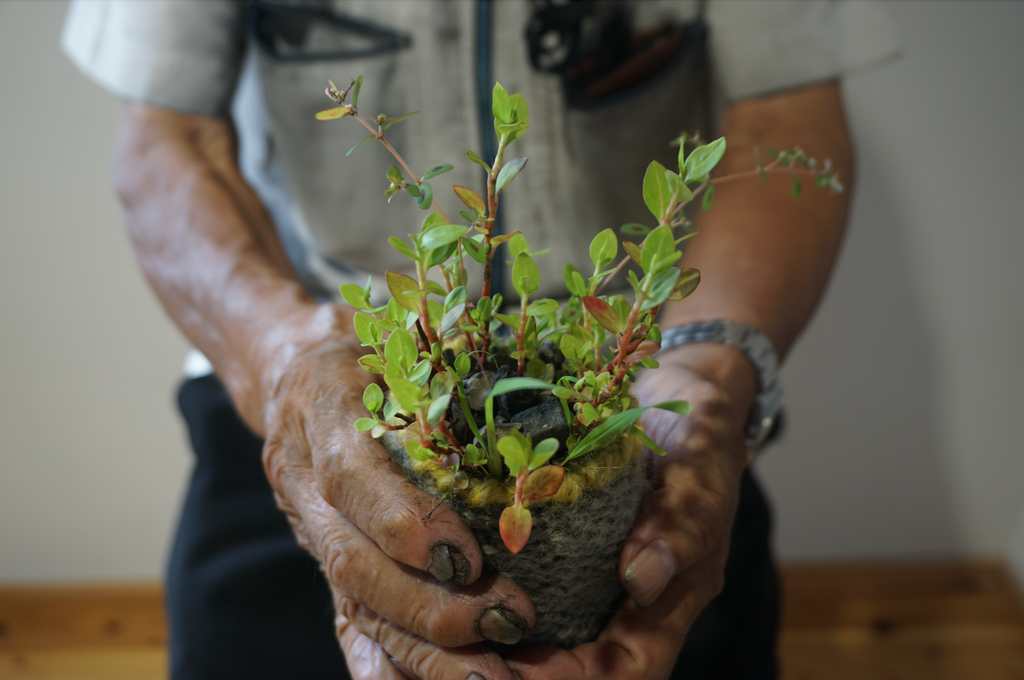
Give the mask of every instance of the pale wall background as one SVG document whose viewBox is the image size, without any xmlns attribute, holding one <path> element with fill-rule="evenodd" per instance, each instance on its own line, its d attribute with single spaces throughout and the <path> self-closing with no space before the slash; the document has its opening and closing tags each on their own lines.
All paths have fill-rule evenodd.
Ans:
<svg viewBox="0 0 1024 680">
<path fill-rule="evenodd" d="M 1019 205 L 1024 189 L 1024 89 L 1020 74 L 1024 2 L 890 2 L 907 51 L 903 61 L 847 82 L 846 93 L 859 153 L 859 181 L 847 245 L 825 304 L 784 371 L 791 426 L 785 440 L 758 463 L 777 504 L 780 556 L 792 559 L 902 558 L 1013 555 L 1024 575 L 1024 454 L 1022 450 L 1024 310 L 1020 272 L 1024 233 Z M 185 436 L 174 409 L 174 392 L 186 344 L 164 317 L 132 259 L 107 175 L 119 108 L 113 98 L 81 78 L 57 49 L 64 1 L 0 1 L 0 582 L 159 577 L 190 465 Z"/>
</svg>

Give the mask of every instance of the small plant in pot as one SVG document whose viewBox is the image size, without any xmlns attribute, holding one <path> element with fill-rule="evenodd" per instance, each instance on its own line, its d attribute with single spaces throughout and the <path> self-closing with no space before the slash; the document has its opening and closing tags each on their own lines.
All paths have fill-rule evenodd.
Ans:
<svg viewBox="0 0 1024 680">
<path fill-rule="evenodd" d="M 466 187 L 453 187 L 464 207 L 461 224 L 449 218 L 433 195 L 429 180 L 453 168 L 442 162 L 417 175 L 384 137 L 387 129 L 409 117 L 363 116 L 358 109 L 361 76 L 342 91 L 331 83 L 326 92 L 338 105 L 316 115 L 323 120 L 348 117 L 358 121 L 379 141 L 397 160 L 387 173 L 387 197 L 407 192 L 427 213 L 419 233 L 389 242 L 415 265 L 415 277 L 391 271 L 385 275 L 391 299 L 382 306 L 372 305 L 370 285 L 342 284 L 340 294 L 355 308 L 354 329 L 368 353 L 359 360 L 363 368 L 382 377 L 362 395 L 368 414 L 353 425 L 377 438 L 417 485 L 457 511 L 473 531 L 484 553 L 484 566 L 520 584 L 536 606 L 536 626 L 521 642 L 554 644 L 569 648 L 596 638 L 623 592 L 618 573 L 619 554 L 648 486 L 642 450 L 666 454 L 643 430 L 638 419 L 650 407 L 686 415 L 689 405 L 678 400 L 641 408 L 629 391 L 640 368 L 656 369 L 660 335 L 656 317 L 664 302 L 682 300 L 696 288 L 700 277 L 697 270 L 677 267 L 681 243 L 695 234 L 682 209 L 701 194 L 704 209 L 711 207 L 715 181 L 708 176 L 725 151 L 725 138 L 705 144 L 684 135 L 679 139 L 678 173 L 652 161 L 642 183 L 643 196 L 658 225 L 628 224 L 621 230 L 637 240 L 620 243 L 613 229 L 602 230 L 589 245 L 593 270 L 587 275 L 569 263 L 564 268 L 567 301 L 536 297 L 541 278 L 527 239 L 522 233 L 495 234 L 498 199 L 527 164 L 527 158 L 504 159 L 507 150 L 529 128 L 529 111 L 524 98 L 496 84 L 493 91 L 494 127 L 498 142 L 495 158 L 486 161 L 470 150 L 466 157 L 486 171 L 486 197 Z M 788 171 L 794 176 L 794 195 L 800 191 L 800 175 L 839 190 L 836 176 L 797 149 L 773 154 L 773 161 L 749 174 Z M 509 302 L 490 288 L 496 250 L 503 243 L 510 259 L 510 281 L 518 299 Z M 633 295 L 601 294 L 610 281 L 624 271 Z M 483 268 L 482 289 L 474 298 L 467 290 L 467 265 Z"/>
</svg>

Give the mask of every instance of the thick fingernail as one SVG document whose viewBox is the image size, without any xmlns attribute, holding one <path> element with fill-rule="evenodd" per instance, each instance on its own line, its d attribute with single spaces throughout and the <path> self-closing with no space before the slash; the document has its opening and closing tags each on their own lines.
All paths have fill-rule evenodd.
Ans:
<svg viewBox="0 0 1024 680">
<path fill-rule="evenodd" d="M 431 561 L 427 568 L 428 572 L 438 580 L 442 582 L 451 582 L 457 585 L 465 585 L 469 579 L 469 562 L 462 554 L 457 547 L 444 543 L 437 543 L 431 549 Z"/>
<path fill-rule="evenodd" d="M 432 547 L 431 552 L 431 560 L 427 570 L 433 576 L 439 581 L 444 582 L 451 580 L 455 573 L 455 569 L 451 558 L 449 546 L 445 544 L 437 544 Z"/>
<path fill-rule="evenodd" d="M 654 603 L 677 571 L 677 562 L 668 544 L 662 539 L 655 539 L 644 548 L 628 565 L 625 574 L 625 585 L 630 596 L 638 606 L 646 607 Z"/>
<path fill-rule="evenodd" d="M 525 631 L 525 627 L 514 613 L 501 608 L 493 608 L 484 611 L 478 622 L 478 629 L 481 636 L 489 640 L 503 644 L 511 645 L 519 642 Z"/>
<path fill-rule="evenodd" d="M 475 672 L 473 672 L 466 676 L 465 680 L 486 680 L 486 678 L 480 674 Z"/>
</svg>

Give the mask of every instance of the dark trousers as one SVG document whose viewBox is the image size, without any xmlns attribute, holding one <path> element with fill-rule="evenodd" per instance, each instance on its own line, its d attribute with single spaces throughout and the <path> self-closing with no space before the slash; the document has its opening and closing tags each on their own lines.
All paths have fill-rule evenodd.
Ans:
<svg viewBox="0 0 1024 680">
<path fill-rule="evenodd" d="M 214 376 L 185 381 L 179 392 L 179 405 L 188 425 L 197 460 L 170 559 L 166 596 L 171 635 L 170 652 L 173 680 L 225 679 L 348 679 L 345 662 L 333 634 L 333 611 L 328 588 L 314 560 L 299 548 L 282 513 L 277 509 L 260 460 L 262 443 L 239 419 L 226 392 Z M 752 476 L 745 473 L 723 593 L 708 606 L 691 631 L 672 678 L 695 680 L 770 680 L 776 677 L 774 647 L 778 614 L 777 583 L 769 549 L 770 518 L 766 501 Z"/>
</svg>

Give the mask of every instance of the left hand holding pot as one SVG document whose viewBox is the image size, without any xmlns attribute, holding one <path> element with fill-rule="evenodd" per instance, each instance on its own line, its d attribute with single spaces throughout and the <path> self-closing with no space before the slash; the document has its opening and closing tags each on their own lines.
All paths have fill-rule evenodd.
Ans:
<svg viewBox="0 0 1024 680">
<path fill-rule="evenodd" d="M 748 459 L 742 431 L 757 386 L 753 369 L 742 355 L 727 347 L 691 344 L 660 355 L 661 367 L 642 376 L 635 389 L 642 406 L 679 398 L 691 403 L 691 413 L 685 417 L 653 408 L 645 414 L 644 428 L 669 454 L 654 461 L 654 483 L 622 552 L 620 574 L 629 594 L 597 640 L 567 651 L 553 646 L 533 646 L 514 650 L 507 656 L 508 665 L 526 680 L 559 680 L 604 678 L 653 680 L 669 678 L 690 626 L 705 606 L 721 591 L 732 523 L 736 509 L 741 475 Z"/>
</svg>

